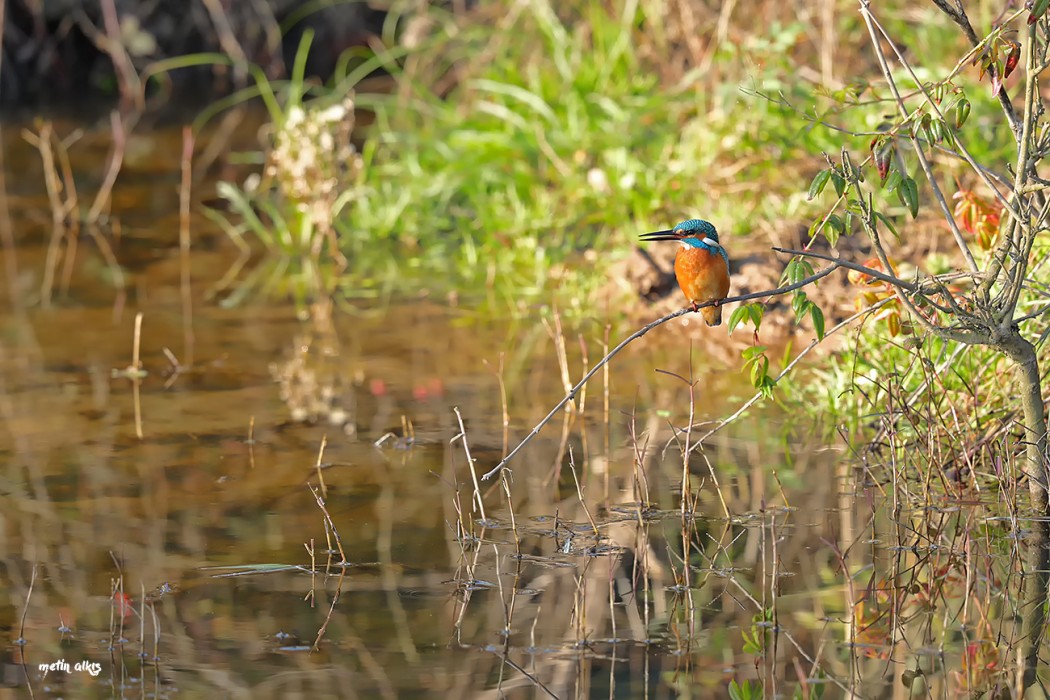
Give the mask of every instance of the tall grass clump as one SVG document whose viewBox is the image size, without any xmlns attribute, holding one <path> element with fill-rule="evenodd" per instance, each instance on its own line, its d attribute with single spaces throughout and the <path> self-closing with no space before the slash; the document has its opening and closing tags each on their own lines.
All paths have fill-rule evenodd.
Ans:
<svg viewBox="0 0 1050 700">
<path fill-rule="evenodd" d="M 650 33 L 669 11 L 665 4 L 575 2 L 561 5 L 536 0 L 518 5 L 507 17 L 487 17 L 485 9 L 469 16 L 448 16 L 431 30 L 431 43 L 410 54 L 396 74 L 398 91 L 371 101 L 377 119 L 369 133 L 374 149 L 360 198 L 345 220 L 345 240 L 353 253 L 379 241 L 397 241 L 426 267 L 438 266 L 465 287 L 494 286 L 517 298 L 536 296 L 556 282 L 572 291 L 573 298 L 586 302 L 588 289 L 602 282 L 603 263 L 620 255 L 640 228 L 699 211 L 744 231 L 765 181 L 742 185 L 741 171 L 755 165 L 763 122 L 784 122 L 787 110 L 747 96 L 739 88 L 748 78 L 748 67 L 736 67 L 733 86 L 708 91 L 699 66 L 676 73 L 668 69 L 685 49 L 669 43 L 658 50 Z M 769 147 L 761 158 L 767 180 L 774 170 L 765 164 L 795 155 L 793 148 Z M 771 74 L 788 68 L 779 44 L 759 48 L 778 64 L 764 69 Z M 795 125 L 793 139 L 810 132 Z"/>
<path fill-rule="evenodd" d="M 341 171 L 340 197 L 324 201 L 335 209 L 320 226 L 294 212 L 280 189 L 223 186 L 240 221 L 236 235 L 251 234 L 283 252 L 331 250 L 337 262 L 347 261 L 341 285 L 355 294 L 380 285 L 406 292 L 438 288 L 485 290 L 513 304 L 547 296 L 554 287 L 584 308 L 594 289 L 606 282 L 607 263 L 625 253 L 636 231 L 700 213 L 736 235 L 782 228 L 782 218 L 806 215 L 811 207 L 794 184 L 817 167 L 811 154 L 834 144 L 831 135 L 802 121 L 787 99 L 812 93 L 791 80 L 801 62 L 817 51 L 802 22 L 776 20 L 777 4 L 765 1 L 757 13 L 772 19 L 770 26 L 754 26 L 750 14 L 687 16 L 677 2 L 620 0 L 614 3 L 529 1 L 501 11 L 485 6 L 453 13 L 435 5 L 410 16 L 390 14 L 385 34 L 367 49 L 348 53 L 329 85 L 305 85 L 301 71 L 293 71 L 290 90 L 267 85 L 273 134 L 282 134 L 290 116 L 310 111 L 312 94 L 321 113 L 348 100 L 370 116 L 370 125 L 359 130 L 360 159 Z M 361 80 L 388 73 L 391 90 L 366 92 Z M 310 242 L 329 223 L 338 246 Z M 278 141 L 269 141 L 267 162 L 273 164 Z M 760 98 L 763 93 L 785 97 L 781 103 Z"/>
</svg>

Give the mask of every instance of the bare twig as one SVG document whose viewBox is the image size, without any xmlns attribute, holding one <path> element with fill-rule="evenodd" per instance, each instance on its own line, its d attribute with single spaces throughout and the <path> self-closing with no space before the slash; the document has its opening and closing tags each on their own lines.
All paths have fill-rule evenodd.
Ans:
<svg viewBox="0 0 1050 700">
<path fill-rule="evenodd" d="M 460 431 L 457 437 L 453 439 L 452 443 L 457 439 L 461 439 L 474 487 L 474 499 L 482 519 L 486 519 L 485 511 L 474 459 L 472 457 L 470 451 L 465 428 L 462 417 L 458 405 L 453 408 L 456 415 Z"/>
<path fill-rule="evenodd" d="M 190 264 L 191 241 L 190 234 L 190 216 L 192 173 L 192 160 L 194 145 L 194 135 L 191 127 L 183 127 L 183 147 L 181 161 L 180 205 L 179 210 L 180 268 L 180 286 L 182 301 L 184 349 L 183 356 L 187 366 L 193 366 L 194 342 Z"/>
</svg>

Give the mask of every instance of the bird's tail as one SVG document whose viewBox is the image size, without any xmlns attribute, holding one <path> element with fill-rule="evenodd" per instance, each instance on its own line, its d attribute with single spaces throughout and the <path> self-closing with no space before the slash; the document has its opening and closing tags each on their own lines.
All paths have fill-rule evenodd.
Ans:
<svg viewBox="0 0 1050 700">
<path fill-rule="evenodd" d="M 719 326 L 722 322 L 722 309 L 721 304 L 717 306 L 710 306 L 699 309 L 706 323 L 710 327 Z"/>
</svg>

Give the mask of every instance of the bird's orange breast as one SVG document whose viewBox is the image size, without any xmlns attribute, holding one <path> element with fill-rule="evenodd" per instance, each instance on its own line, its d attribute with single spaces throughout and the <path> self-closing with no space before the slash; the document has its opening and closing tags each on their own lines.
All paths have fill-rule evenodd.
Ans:
<svg viewBox="0 0 1050 700">
<path fill-rule="evenodd" d="M 677 252 L 674 266 L 676 278 L 681 289 L 690 302 L 701 303 L 713 300 L 727 298 L 730 287 L 730 277 L 727 263 L 721 255 L 701 247 L 683 246 Z M 710 325 L 717 325 L 721 317 L 721 307 L 709 307 L 701 310 Z"/>
</svg>

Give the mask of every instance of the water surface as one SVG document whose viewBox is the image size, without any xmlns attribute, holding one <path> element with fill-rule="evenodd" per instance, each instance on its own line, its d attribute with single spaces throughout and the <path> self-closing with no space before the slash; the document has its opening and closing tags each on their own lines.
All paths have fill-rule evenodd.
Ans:
<svg viewBox="0 0 1050 700">
<path fill-rule="evenodd" d="M 0 341 L 0 624 L 7 634 L 2 683 L 22 695 L 76 697 L 725 697 L 730 681 L 763 683 L 767 697 L 827 689 L 824 696 L 891 696 L 921 668 L 934 696 L 953 696 L 1009 676 L 1007 649 L 1016 636 L 1008 604 L 1016 538 L 977 492 L 918 509 L 891 495 L 909 483 L 860 468 L 842 449 L 823 445 L 795 415 L 762 405 L 706 442 L 688 461 L 688 507 L 682 512 L 683 432 L 691 411 L 689 385 L 668 373 L 697 378 L 692 409 L 697 423 L 726 417 L 750 397 L 736 366 L 671 324 L 640 340 L 591 383 L 574 411 L 557 417 L 515 461 L 509 480 L 480 483 L 484 513 L 476 502 L 468 450 L 477 474 L 488 470 L 564 395 L 564 374 L 573 381 L 630 327 L 616 315 L 564 318 L 560 342 L 554 313 L 543 301 L 524 317 L 478 311 L 465 293 L 454 304 L 430 294 L 380 301 L 363 294 L 319 295 L 308 305 L 252 294 L 231 305 L 234 287 L 217 285 L 237 256 L 220 232 L 195 213 L 188 269 L 178 247 L 178 129 L 147 134 L 114 191 L 114 225 L 70 239 L 53 233 L 38 157 L 9 125 L 3 130 L 6 192 L 14 248 L 6 247 Z M 89 128 L 75 169 L 85 193 L 100 182 L 106 131 Z M 138 313 L 143 377 L 130 372 Z"/>
</svg>

